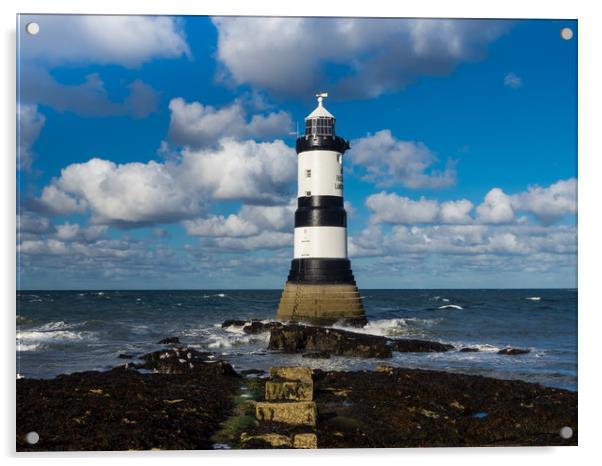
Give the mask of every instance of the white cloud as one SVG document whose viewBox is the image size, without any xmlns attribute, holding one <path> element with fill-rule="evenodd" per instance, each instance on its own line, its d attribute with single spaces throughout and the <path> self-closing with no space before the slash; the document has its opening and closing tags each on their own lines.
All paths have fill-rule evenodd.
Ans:
<svg viewBox="0 0 602 466">
<path fill-rule="evenodd" d="M 395 225 L 406 224 L 432 224 L 436 223 L 451 224 L 461 224 L 472 223 L 473 219 L 470 215 L 474 205 L 468 200 L 449 201 L 441 203 L 421 197 L 418 201 L 392 193 L 381 192 L 369 196 L 366 200 L 366 205 L 372 212 L 371 223 L 386 223 Z"/>
<path fill-rule="evenodd" d="M 527 256 L 539 254 L 577 254 L 577 234 L 576 227 L 568 225 L 549 227 L 529 225 L 474 225 L 394 226 L 389 232 L 385 232 L 379 225 L 372 225 L 350 239 L 350 256 L 382 256 L 406 254 L 417 254 L 424 255 L 437 254 L 470 256 L 489 255 L 518 255 Z"/>
<path fill-rule="evenodd" d="M 523 80 L 516 74 L 512 72 L 508 72 L 504 77 L 504 86 L 509 87 L 515 89 L 517 89 L 523 86 Z"/>
<path fill-rule="evenodd" d="M 494 188 L 488 192 L 482 204 L 479 205 L 476 210 L 480 220 L 484 223 L 500 224 L 507 223 L 511 223 L 515 221 L 515 213 L 512 204 L 512 199 L 499 188 Z"/>
<path fill-rule="evenodd" d="M 465 199 L 454 201 L 441 202 L 439 215 L 442 223 L 451 224 L 466 224 L 471 223 L 473 219 L 470 214 L 474 206 L 471 202 Z"/>
<path fill-rule="evenodd" d="M 294 213 L 296 206 L 296 198 L 287 205 L 269 206 L 243 205 L 238 214 L 231 214 L 227 216 L 213 216 L 203 219 L 197 219 L 183 222 L 188 234 L 210 239 L 203 242 L 203 246 L 215 250 L 243 250 L 276 249 L 292 246 L 292 236 Z"/>
<path fill-rule="evenodd" d="M 296 156 L 295 151 L 279 140 L 269 143 L 259 143 L 252 141 L 238 141 L 227 139 L 220 141 L 219 148 L 196 151 L 189 149 L 184 150 L 181 168 L 183 172 L 182 177 L 188 185 L 199 185 L 208 189 L 214 199 L 221 200 L 242 200 L 249 203 L 260 204 L 275 204 L 288 200 L 293 190 L 293 184 L 297 177 Z"/>
<path fill-rule="evenodd" d="M 183 222 L 188 234 L 203 237 L 246 237 L 255 235 L 259 233 L 259 229 L 251 223 L 242 219 L 234 214 L 232 214 L 226 217 L 222 216 L 214 216 L 193 220 Z"/>
<path fill-rule="evenodd" d="M 456 180 L 455 162 L 449 160 L 444 171 L 431 170 L 432 166 L 438 161 L 437 157 L 427 146 L 420 142 L 398 140 L 392 135 L 390 130 L 386 129 L 371 135 L 352 141 L 351 148 L 349 155 L 352 163 L 364 179 L 374 183 L 379 187 L 389 187 L 395 185 L 401 185 L 409 189 L 430 188 L 441 188 L 453 185 Z"/>
<path fill-rule="evenodd" d="M 44 213 L 66 215 L 90 210 L 93 223 L 126 227 L 175 222 L 205 215 L 207 204 L 212 200 L 235 200 L 259 204 L 273 204 L 289 200 L 296 174 L 295 151 L 280 141 L 270 143 L 242 142 L 231 140 L 222 140 L 217 148 L 195 151 L 185 149 L 179 161 L 117 164 L 111 161 L 94 158 L 85 163 L 69 165 L 61 171 L 61 175 L 43 189 L 40 198 L 32 200 L 31 207 Z"/>
<path fill-rule="evenodd" d="M 38 138 L 41 130 L 44 125 L 46 120 L 44 115 L 38 112 L 37 105 L 20 104 L 17 107 L 19 137 L 18 144 L 18 169 L 29 170 L 32 164 L 33 158 L 32 146 Z"/>
<path fill-rule="evenodd" d="M 577 180 L 574 178 L 565 180 L 561 180 L 545 188 L 537 186 L 530 186 L 527 191 L 516 195 L 512 196 L 512 204 L 515 209 L 533 214 L 542 224 L 550 224 L 555 222 L 568 214 L 575 214 L 577 211 Z"/>
<path fill-rule="evenodd" d="M 82 198 L 75 198 L 54 184 L 51 184 L 43 188 L 42 193 L 40 198 L 33 201 L 33 207 L 37 210 L 53 215 L 68 215 L 85 212 L 87 205 L 87 201 Z"/>
<path fill-rule="evenodd" d="M 542 225 L 550 225 L 562 219 L 567 215 L 577 213 L 577 183 L 575 178 L 560 180 L 547 187 L 530 186 L 527 191 L 511 195 L 506 194 L 501 188 L 493 188 L 486 195 L 482 203 L 475 207 L 471 201 L 465 199 L 440 202 L 422 197 L 418 201 L 393 193 L 383 192 L 371 195 L 365 201 L 372 214 L 370 218 L 371 223 L 383 223 L 395 225 L 430 224 L 502 224 L 523 223 L 528 220 L 524 217 L 516 218 L 519 213 L 532 214 Z"/>
<path fill-rule="evenodd" d="M 284 111 L 274 112 L 264 115 L 253 115 L 248 122 L 246 113 L 240 102 L 235 102 L 227 106 L 217 108 L 196 102 L 186 103 L 181 97 L 170 100 L 169 107 L 171 114 L 169 137 L 172 142 L 178 145 L 185 145 L 197 148 L 209 146 L 226 136 L 239 139 L 254 138 L 267 138 L 288 133 L 292 126 L 290 115 Z"/>
<path fill-rule="evenodd" d="M 420 76 L 442 76 L 451 73 L 459 63 L 483 58 L 489 43 L 497 39 L 509 26 L 509 22 L 497 21 L 426 19 L 310 18 L 282 18 L 218 17 L 212 19 L 218 31 L 218 44 L 217 57 L 223 68 L 220 77 L 236 84 L 247 84 L 276 93 L 290 95 L 310 95 L 317 89 L 327 89 L 340 97 L 373 97 L 402 88 Z M 342 78 L 325 72 L 328 65 L 337 65 L 342 73 Z"/>
<path fill-rule="evenodd" d="M 40 26 L 40 33 L 34 36 L 21 34 L 21 56 L 27 59 L 36 59 L 51 65 L 75 63 L 115 64 L 130 67 L 137 67 L 155 58 L 176 58 L 190 53 L 182 25 L 177 18 L 165 16 L 67 15 L 35 15 L 26 17 L 26 21 L 36 21 Z"/>
<path fill-rule="evenodd" d="M 59 240 L 64 241 L 72 241 L 77 240 L 87 242 L 93 242 L 106 236 L 108 232 L 108 226 L 104 225 L 93 225 L 83 229 L 80 224 L 67 222 L 60 225 L 56 225 L 56 232 L 54 236 Z"/>
</svg>

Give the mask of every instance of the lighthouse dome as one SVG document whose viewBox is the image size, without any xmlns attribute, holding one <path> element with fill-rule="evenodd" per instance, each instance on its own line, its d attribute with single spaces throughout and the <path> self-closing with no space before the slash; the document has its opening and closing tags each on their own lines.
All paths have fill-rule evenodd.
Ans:
<svg viewBox="0 0 602 466">
<path fill-rule="evenodd" d="M 296 149 L 298 154 L 302 152 L 314 150 L 330 150 L 338 152 L 342 155 L 349 147 L 349 142 L 343 138 L 336 135 L 335 128 L 336 119 L 323 105 L 323 98 L 327 97 L 328 93 L 321 93 L 316 95 L 318 101 L 318 105 L 305 119 L 305 133 L 296 139 Z"/>
<path fill-rule="evenodd" d="M 327 94 L 317 94 L 318 100 L 318 105 L 305 119 L 306 124 L 305 133 L 306 136 L 335 136 L 335 118 L 323 105 L 323 99 Z"/>
</svg>

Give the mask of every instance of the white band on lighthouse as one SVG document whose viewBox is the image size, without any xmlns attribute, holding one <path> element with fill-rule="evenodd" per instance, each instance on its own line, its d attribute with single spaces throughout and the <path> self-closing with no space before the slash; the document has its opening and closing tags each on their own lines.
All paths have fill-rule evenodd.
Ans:
<svg viewBox="0 0 602 466">
<path fill-rule="evenodd" d="M 317 227 L 305 227 L 295 228 L 294 233 L 294 259 L 311 258 L 339 258 L 343 259 L 347 258 L 347 241 L 346 228 L 340 227 L 321 226 Z"/>
<path fill-rule="evenodd" d="M 298 157 L 298 197 L 311 196 L 343 196 L 343 183 L 342 154 L 335 151 L 323 150 L 314 150 L 300 153 Z"/>
</svg>

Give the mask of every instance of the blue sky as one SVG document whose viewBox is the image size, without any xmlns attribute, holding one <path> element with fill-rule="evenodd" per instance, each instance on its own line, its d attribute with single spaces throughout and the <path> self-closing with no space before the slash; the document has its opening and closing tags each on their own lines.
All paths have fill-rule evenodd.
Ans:
<svg viewBox="0 0 602 466">
<path fill-rule="evenodd" d="M 337 117 L 338 134 L 351 140 L 352 149 L 345 156 L 345 194 L 349 215 L 349 250 L 358 285 L 364 288 L 425 288 L 576 287 L 577 65 L 577 21 L 376 20 L 346 19 L 162 17 L 88 17 L 60 16 L 21 16 L 19 31 L 19 237 L 19 287 L 24 289 L 129 288 L 281 288 L 292 257 L 292 227 L 296 187 L 295 126 L 315 107 L 315 91 L 329 91 L 326 107 Z M 23 27 L 32 20 L 40 23 L 40 34 L 29 36 Z M 570 26 L 574 38 L 564 41 L 559 32 Z"/>
</svg>

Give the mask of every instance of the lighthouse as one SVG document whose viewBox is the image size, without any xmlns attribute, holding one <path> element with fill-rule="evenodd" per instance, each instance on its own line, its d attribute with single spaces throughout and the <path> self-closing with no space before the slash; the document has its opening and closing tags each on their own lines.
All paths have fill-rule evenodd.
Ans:
<svg viewBox="0 0 602 466">
<path fill-rule="evenodd" d="M 298 322 L 303 321 L 326 325 L 341 321 L 349 324 L 362 325 L 366 323 L 365 313 L 351 268 L 347 250 L 347 216 L 344 208 L 343 187 L 343 155 L 350 147 L 348 141 L 336 135 L 335 128 L 336 118 L 322 105 L 327 93 L 316 94 L 318 105 L 305 119 L 305 132 L 296 139 L 296 151 L 298 155 L 298 198 L 294 229 L 294 256 L 277 312 L 277 320 Z"/>
</svg>

